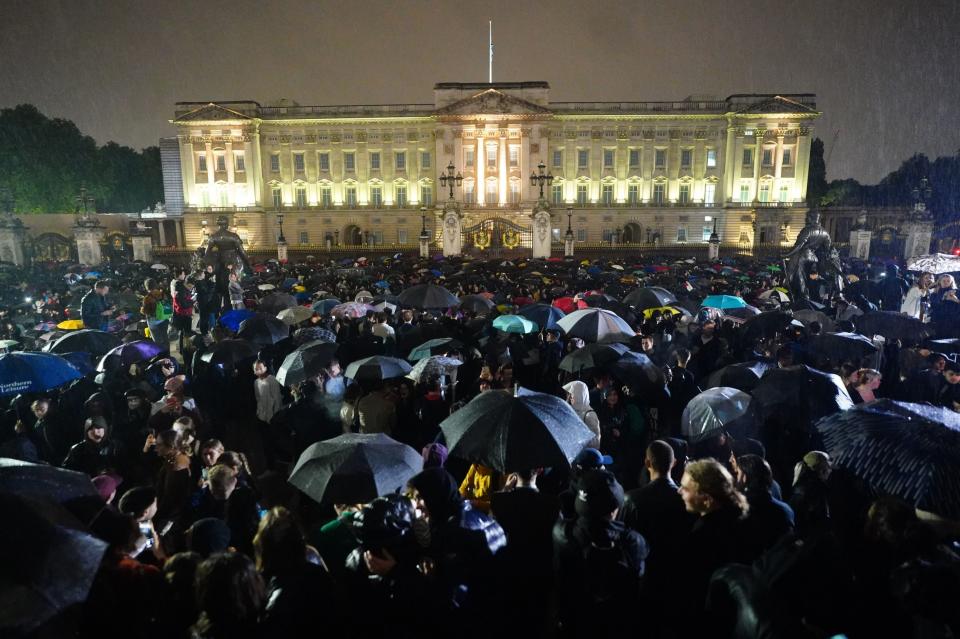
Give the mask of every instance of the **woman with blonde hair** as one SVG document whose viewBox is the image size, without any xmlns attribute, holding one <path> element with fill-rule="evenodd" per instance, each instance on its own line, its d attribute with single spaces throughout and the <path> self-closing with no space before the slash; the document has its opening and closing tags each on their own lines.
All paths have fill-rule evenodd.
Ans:
<svg viewBox="0 0 960 639">
<path fill-rule="evenodd" d="M 875 391 L 878 389 L 882 381 L 882 375 L 878 370 L 867 368 L 861 368 L 852 375 L 852 380 L 847 389 L 854 403 L 859 404 L 872 401 L 876 399 Z"/>
<path fill-rule="evenodd" d="M 927 309 L 929 305 L 929 296 L 934 287 L 934 273 L 924 271 L 917 279 L 914 285 L 908 291 L 901 306 L 900 312 L 925 321 L 929 321 Z"/>
</svg>

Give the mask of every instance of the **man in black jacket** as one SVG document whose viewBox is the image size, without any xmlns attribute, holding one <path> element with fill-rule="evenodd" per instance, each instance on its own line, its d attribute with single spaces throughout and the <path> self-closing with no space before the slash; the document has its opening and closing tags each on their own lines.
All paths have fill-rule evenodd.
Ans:
<svg viewBox="0 0 960 639">
<path fill-rule="evenodd" d="M 114 312 L 114 308 L 106 301 L 106 296 L 109 292 L 109 286 L 106 281 L 98 280 L 90 291 L 85 294 L 81 300 L 81 318 L 86 328 L 91 329 L 106 330 L 109 316 Z"/>
</svg>

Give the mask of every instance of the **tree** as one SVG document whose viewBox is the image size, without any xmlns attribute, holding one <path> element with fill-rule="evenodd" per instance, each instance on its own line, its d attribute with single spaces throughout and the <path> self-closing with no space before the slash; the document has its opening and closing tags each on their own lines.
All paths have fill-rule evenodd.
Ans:
<svg viewBox="0 0 960 639">
<path fill-rule="evenodd" d="M 824 203 L 820 201 L 827 193 L 828 187 L 826 179 L 826 168 L 824 158 L 824 146 L 823 142 L 820 138 L 816 138 L 812 141 L 808 170 L 807 201 L 810 206 L 819 206 Z"/>
<path fill-rule="evenodd" d="M 75 197 L 83 184 L 94 198 L 97 211 L 136 212 L 162 199 L 162 177 L 158 148 L 150 147 L 140 152 L 111 142 L 99 148 L 91 137 L 83 135 L 72 121 L 46 117 L 34 105 L 20 105 L 11 109 L 0 109 L 0 185 L 9 187 L 16 199 L 16 211 L 26 213 L 69 212 L 75 209 Z"/>
</svg>

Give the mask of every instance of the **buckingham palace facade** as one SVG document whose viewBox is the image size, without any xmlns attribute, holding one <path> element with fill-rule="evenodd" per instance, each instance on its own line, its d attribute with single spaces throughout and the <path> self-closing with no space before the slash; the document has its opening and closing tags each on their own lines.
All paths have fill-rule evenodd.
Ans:
<svg viewBox="0 0 960 639">
<path fill-rule="evenodd" d="M 184 240 L 189 248 L 200 244 L 222 214 L 252 249 L 276 245 L 282 213 L 284 236 L 291 249 L 339 245 L 415 246 L 424 221 L 431 235 L 438 224 L 435 214 L 451 196 L 439 179 L 450 164 L 463 179 L 453 192 L 468 229 L 495 219 L 519 229 L 528 228 L 542 188 L 530 179 L 542 169 L 554 179 L 543 186 L 543 197 L 552 212 L 552 238 L 559 243 L 569 224 L 578 243 L 587 246 L 605 242 L 670 245 L 706 242 L 715 227 L 723 244 L 789 244 L 802 227 L 806 209 L 807 170 L 814 120 L 820 115 L 812 94 L 736 94 L 723 99 L 698 95 L 676 102 L 550 102 L 547 82 L 435 84 L 433 103 L 345 106 L 304 106 L 287 101 L 265 106 L 253 101 L 177 102 L 174 119 L 182 187 Z"/>
</svg>

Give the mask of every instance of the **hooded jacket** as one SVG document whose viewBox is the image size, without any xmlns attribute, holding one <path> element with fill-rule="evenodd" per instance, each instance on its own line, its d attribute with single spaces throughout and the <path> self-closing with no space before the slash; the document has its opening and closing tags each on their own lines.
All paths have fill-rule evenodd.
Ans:
<svg viewBox="0 0 960 639">
<path fill-rule="evenodd" d="M 595 448 L 599 449 L 601 434 L 598 414 L 592 408 L 590 404 L 589 390 L 585 382 L 579 381 L 572 381 L 563 386 L 563 390 L 573 397 L 571 405 L 577 414 L 594 434 L 594 439 L 585 447 Z"/>
</svg>

